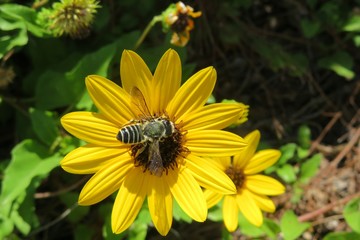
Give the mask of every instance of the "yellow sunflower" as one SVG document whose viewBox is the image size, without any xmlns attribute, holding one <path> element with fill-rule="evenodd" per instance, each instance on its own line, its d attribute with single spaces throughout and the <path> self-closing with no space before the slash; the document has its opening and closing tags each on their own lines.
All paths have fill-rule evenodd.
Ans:
<svg viewBox="0 0 360 240">
<path fill-rule="evenodd" d="M 273 149 L 261 150 L 255 153 L 260 137 L 260 132 L 256 130 L 244 137 L 248 144 L 244 151 L 235 155 L 231 158 L 220 158 L 219 166 L 233 181 L 237 189 L 237 194 L 221 194 L 206 188 L 204 192 L 209 209 L 216 204 L 223 198 L 223 217 L 225 226 L 230 232 L 235 231 L 238 225 L 238 211 L 240 210 L 247 220 L 255 226 L 261 226 L 263 222 L 262 210 L 266 212 L 275 212 L 275 206 L 273 202 L 267 195 L 273 196 L 284 193 L 285 187 L 278 181 L 270 177 L 258 174 L 260 172 L 272 165 L 278 160 L 281 154 L 280 151 Z"/>
<path fill-rule="evenodd" d="M 88 112 L 73 112 L 62 117 L 61 122 L 64 128 L 74 136 L 89 143 L 72 151 L 60 163 L 64 170 L 77 174 L 94 174 L 82 189 L 79 198 L 79 205 L 90 205 L 100 202 L 118 189 L 112 212 L 112 228 L 114 233 L 120 233 L 128 228 L 134 221 L 146 197 L 153 224 L 161 235 L 166 235 L 172 224 L 172 215 L 173 199 L 194 221 L 205 221 L 207 214 L 207 205 L 201 187 L 224 194 L 231 194 L 237 191 L 230 178 L 205 156 L 220 157 L 234 155 L 240 152 L 247 144 L 242 138 L 232 133 L 220 130 L 238 120 L 245 110 L 243 105 L 235 103 L 204 105 L 213 90 L 216 80 L 216 72 L 212 66 L 197 72 L 181 86 L 181 63 L 177 53 L 170 49 L 163 55 L 153 76 L 144 62 L 135 52 L 126 50 L 122 54 L 120 69 L 122 87 L 100 76 L 91 75 L 86 78 L 86 86 L 93 101 L 100 113 Z"/>
<path fill-rule="evenodd" d="M 193 8 L 187 5 L 180 1 L 175 4 L 170 5 L 168 9 L 164 11 L 162 15 L 164 16 L 163 23 L 163 27 L 166 31 L 170 28 L 173 33 L 171 40 L 171 44 L 178 46 L 185 46 L 190 38 L 190 32 L 194 27 L 194 23 L 193 18 L 197 18 L 201 16 L 201 11 L 194 12 Z"/>
</svg>

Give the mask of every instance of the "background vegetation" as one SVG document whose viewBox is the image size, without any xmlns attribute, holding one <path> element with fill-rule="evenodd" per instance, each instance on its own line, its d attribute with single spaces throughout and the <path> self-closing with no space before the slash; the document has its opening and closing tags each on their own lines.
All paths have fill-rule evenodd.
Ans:
<svg viewBox="0 0 360 240">
<path fill-rule="evenodd" d="M 170 45 L 171 33 L 163 34 L 161 24 L 155 25 L 137 51 L 153 71 L 163 52 L 171 47 L 178 51 L 183 62 L 183 80 L 199 69 L 213 64 L 219 74 L 214 96 L 215 100 L 233 99 L 250 105 L 249 122 L 231 130 L 243 136 L 255 128 L 262 132 L 262 147 L 280 148 L 283 154 L 278 163 L 266 171 L 287 185 L 287 193 L 276 198 L 278 212 L 269 215 L 261 228 L 254 228 L 240 216 L 240 229 L 230 235 L 222 226 L 220 208 L 212 208 L 206 223 L 191 223 L 188 217 L 175 206 L 173 227 L 168 236 L 169 239 L 246 239 L 250 238 L 271 239 L 360 239 L 360 119 L 360 84 L 359 77 L 360 47 L 360 1 L 326 0 L 282 0 L 278 1 L 254 0 L 205 1 L 199 0 L 185 2 L 203 13 L 196 21 L 188 46 L 181 48 Z M 67 36 L 54 37 L 37 18 L 43 8 L 51 8 L 53 2 L 41 2 L 2 0 L 0 6 L 0 173 L 1 182 L 0 203 L 0 239 L 118 239 L 122 237 L 129 239 L 158 239 L 159 235 L 151 225 L 150 217 L 145 206 L 132 227 L 120 236 L 111 234 L 110 215 L 113 199 L 109 198 L 103 202 L 90 207 L 77 207 L 76 203 L 80 189 L 89 177 L 68 174 L 58 166 L 64 154 L 84 143 L 66 134 L 59 124 L 59 118 L 67 112 L 77 110 L 95 110 L 85 89 L 84 77 L 91 74 L 102 75 L 120 84 L 119 62 L 122 49 L 134 49 L 134 44 L 153 17 L 164 11 L 171 2 L 150 0 L 124 1 L 105 0 L 101 1 L 88 36 L 82 39 L 73 39 Z"/>
</svg>

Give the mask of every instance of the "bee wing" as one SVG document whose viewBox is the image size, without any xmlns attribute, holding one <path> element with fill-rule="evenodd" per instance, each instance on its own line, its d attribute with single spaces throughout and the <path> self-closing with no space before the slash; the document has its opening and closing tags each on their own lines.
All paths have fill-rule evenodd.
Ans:
<svg viewBox="0 0 360 240">
<path fill-rule="evenodd" d="M 162 175 L 163 169 L 163 164 L 162 159 L 159 148 L 159 140 L 155 139 L 154 141 L 149 143 L 149 158 L 148 160 L 150 161 L 149 168 L 150 172 L 155 175 L 160 177 Z"/>
<path fill-rule="evenodd" d="M 151 116 L 151 113 L 148 107 L 145 99 L 143 94 L 142 93 L 137 87 L 133 87 L 130 92 L 131 96 L 131 104 L 135 106 L 143 115 L 148 117 Z"/>
</svg>

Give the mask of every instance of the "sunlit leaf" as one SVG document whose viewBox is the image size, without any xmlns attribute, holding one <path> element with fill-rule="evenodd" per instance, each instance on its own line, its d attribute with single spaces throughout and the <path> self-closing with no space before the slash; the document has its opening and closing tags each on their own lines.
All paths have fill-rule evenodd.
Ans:
<svg viewBox="0 0 360 240">
<path fill-rule="evenodd" d="M 212 221 L 217 221 L 215 222 L 221 221 L 223 220 L 222 209 L 223 208 L 218 205 L 220 204 L 216 205 L 210 209 L 209 210 L 208 215 L 208 219 Z"/>
<path fill-rule="evenodd" d="M 298 144 L 303 148 L 308 149 L 310 147 L 311 143 L 311 130 L 308 125 L 303 124 L 298 128 L 298 132 L 297 136 L 298 140 Z"/>
<path fill-rule="evenodd" d="M 311 157 L 311 158 L 307 160 L 302 164 L 301 163 L 300 172 L 300 179 L 299 179 L 302 183 L 306 183 L 318 172 L 320 165 L 322 157 L 322 155 L 320 154 L 316 154 Z"/>
<path fill-rule="evenodd" d="M 255 237 L 255 238 L 260 236 L 264 234 L 264 233 L 263 229 L 252 224 L 244 217 L 242 213 L 239 213 L 239 219 L 238 217 L 239 223 L 239 228 L 240 228 L 242 233 L 246 235 L 251 237 Z"/>
<path fill-rule="evenodd" d="M 358 15 L 354 15 L 350 17 L 344 25 L 342 29 L 345 31 L 353 32 L 354 31 L 360 31 L 360 16 Z"/>
<path fill-rule="evenodd" d="M 318 66 L 324 68 L 329 69 L 333 71 L 340 76 L 346 78 L 347 80 L 351 80 L 355 77 L 355 73 L 352 69 L 354 65 L 354 62 L 352 57 L 349 53 L 342 51 L 338 51 L 333 54 L 333 55 L 323 58 L 318 61 Z"/>
<path fill-rule="evenodd" d="M 36 20 L 36 11 L 32 8 L 23 5 L 15 4 L 3 4 L 1 5 L 0 6 L 0 17 L 2 17 L 6 19 L 11 20 L 14 22 L 21 22 L 25 24 L 27 30 L 31 32 L 33 34 L 39 37 L 43 36 L 45 32 L 45 31 L 41 26 L 37 25 Z"/>
<path fill-rule="evenodd" d="M 12 159 L 10 163 L 4 173 L 4 177 L 2 183 L 1 193 L 0 198 L 0 205 L 2 206 L 10 203 L 26 190 L 29 185 L 31 181 L 34 177 L 39 176 L 43 178 L 49 174 L 52 169 L 59 165 L 59 162 L 61 158 L 60 154 L 49 155 L 48 151 L 45 147 L 33 140 L 24 140 L 15 147 L 12 151 Z"/>
<path fill-rule="evenodd" d="M 192 220 L 182 209 L 175 200 L 173 203 L 173 216 L 175 220 L 179 221 L 183 221 L 189 223 L 193 222 L 192 221 Z"/>
<path fill-rule="evenodd" d="M 265 218 L 262 227 L 261 225 L 261 229 L 266 233 L 266 235 L 272 239 L 276 239 L 276 237 L 280 232 L 280 227 L 275 221 Z"/>
<path fill-rule="evenodd" d="M 322 239 L 325 240 L 353 240 L 360 239 L 360 234 L 353 232 L 333 232 L 328 234 Z"/>
<path fill-rule="evenodd" d="M 344 217 L 347 223 L 352 229 L 354 231 L 360 234 L 360 198 L 355 198 L 357 199 L 353 199 L 349 202 L 348 202 L 344 208 L 343 215 L 344 213 Z"/>
<path fill-rule="evenodd" d="M 291 183 L 295 181 L 296 179 L 296 175 L 295 170 L 293 166 L 289 164 L 286 164 L 276 169 L 276 172 L 279 177 L 287 183 Z"/>
<path fill-rule="evenodd" d="M 293 211 L 286 211 L 282 217 L 280 223 L 280 227 L 283 234 L 285 240 L 289 240 L 298 239 L 299 236 L 307 229 L 312 225 L 309 223 L 302 223 L 298 221 L 297 217 L 294 213 Z"/>
<path fill-rule="evenodd" d="M 281 153 L 282 153 L 280 158 L 277 163 L 279 165 L 284 164 L 294 157 L 297 145 L 293 143 L 288 143 L 280 148 Z"/>
</svg>

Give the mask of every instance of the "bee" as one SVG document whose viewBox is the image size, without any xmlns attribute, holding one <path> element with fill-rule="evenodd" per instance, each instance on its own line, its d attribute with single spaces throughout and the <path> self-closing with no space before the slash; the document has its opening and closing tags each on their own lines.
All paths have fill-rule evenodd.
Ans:
<svg viewBox="0 0 360 240">
<path fill-rule="evenodd" d="M 148 145 L 148 160 L 149 164 L 148 168 L 151 173 L 157 176 L 161 176 L 164 168 L 159 146 L 159 142 L 165 138 L 170 137 L 176 130 L 174 123 L 169 120 L 165 118 L 158 117 L 156 118 L 152 116 L 146 104 L 145 98 L 141 92 L 138 88 L 134 87 L 131 93 L 134 102 L 141 112 L 146 112 L 147 117 L 141 120 L 133 120 L 131 121 L 120 129 L 116 137 L 120 141 L 127 144 L 135 144 L 142 143 L 143 147 L 138 151 L 137 155 L 143 152 Z"/>
</svg>

